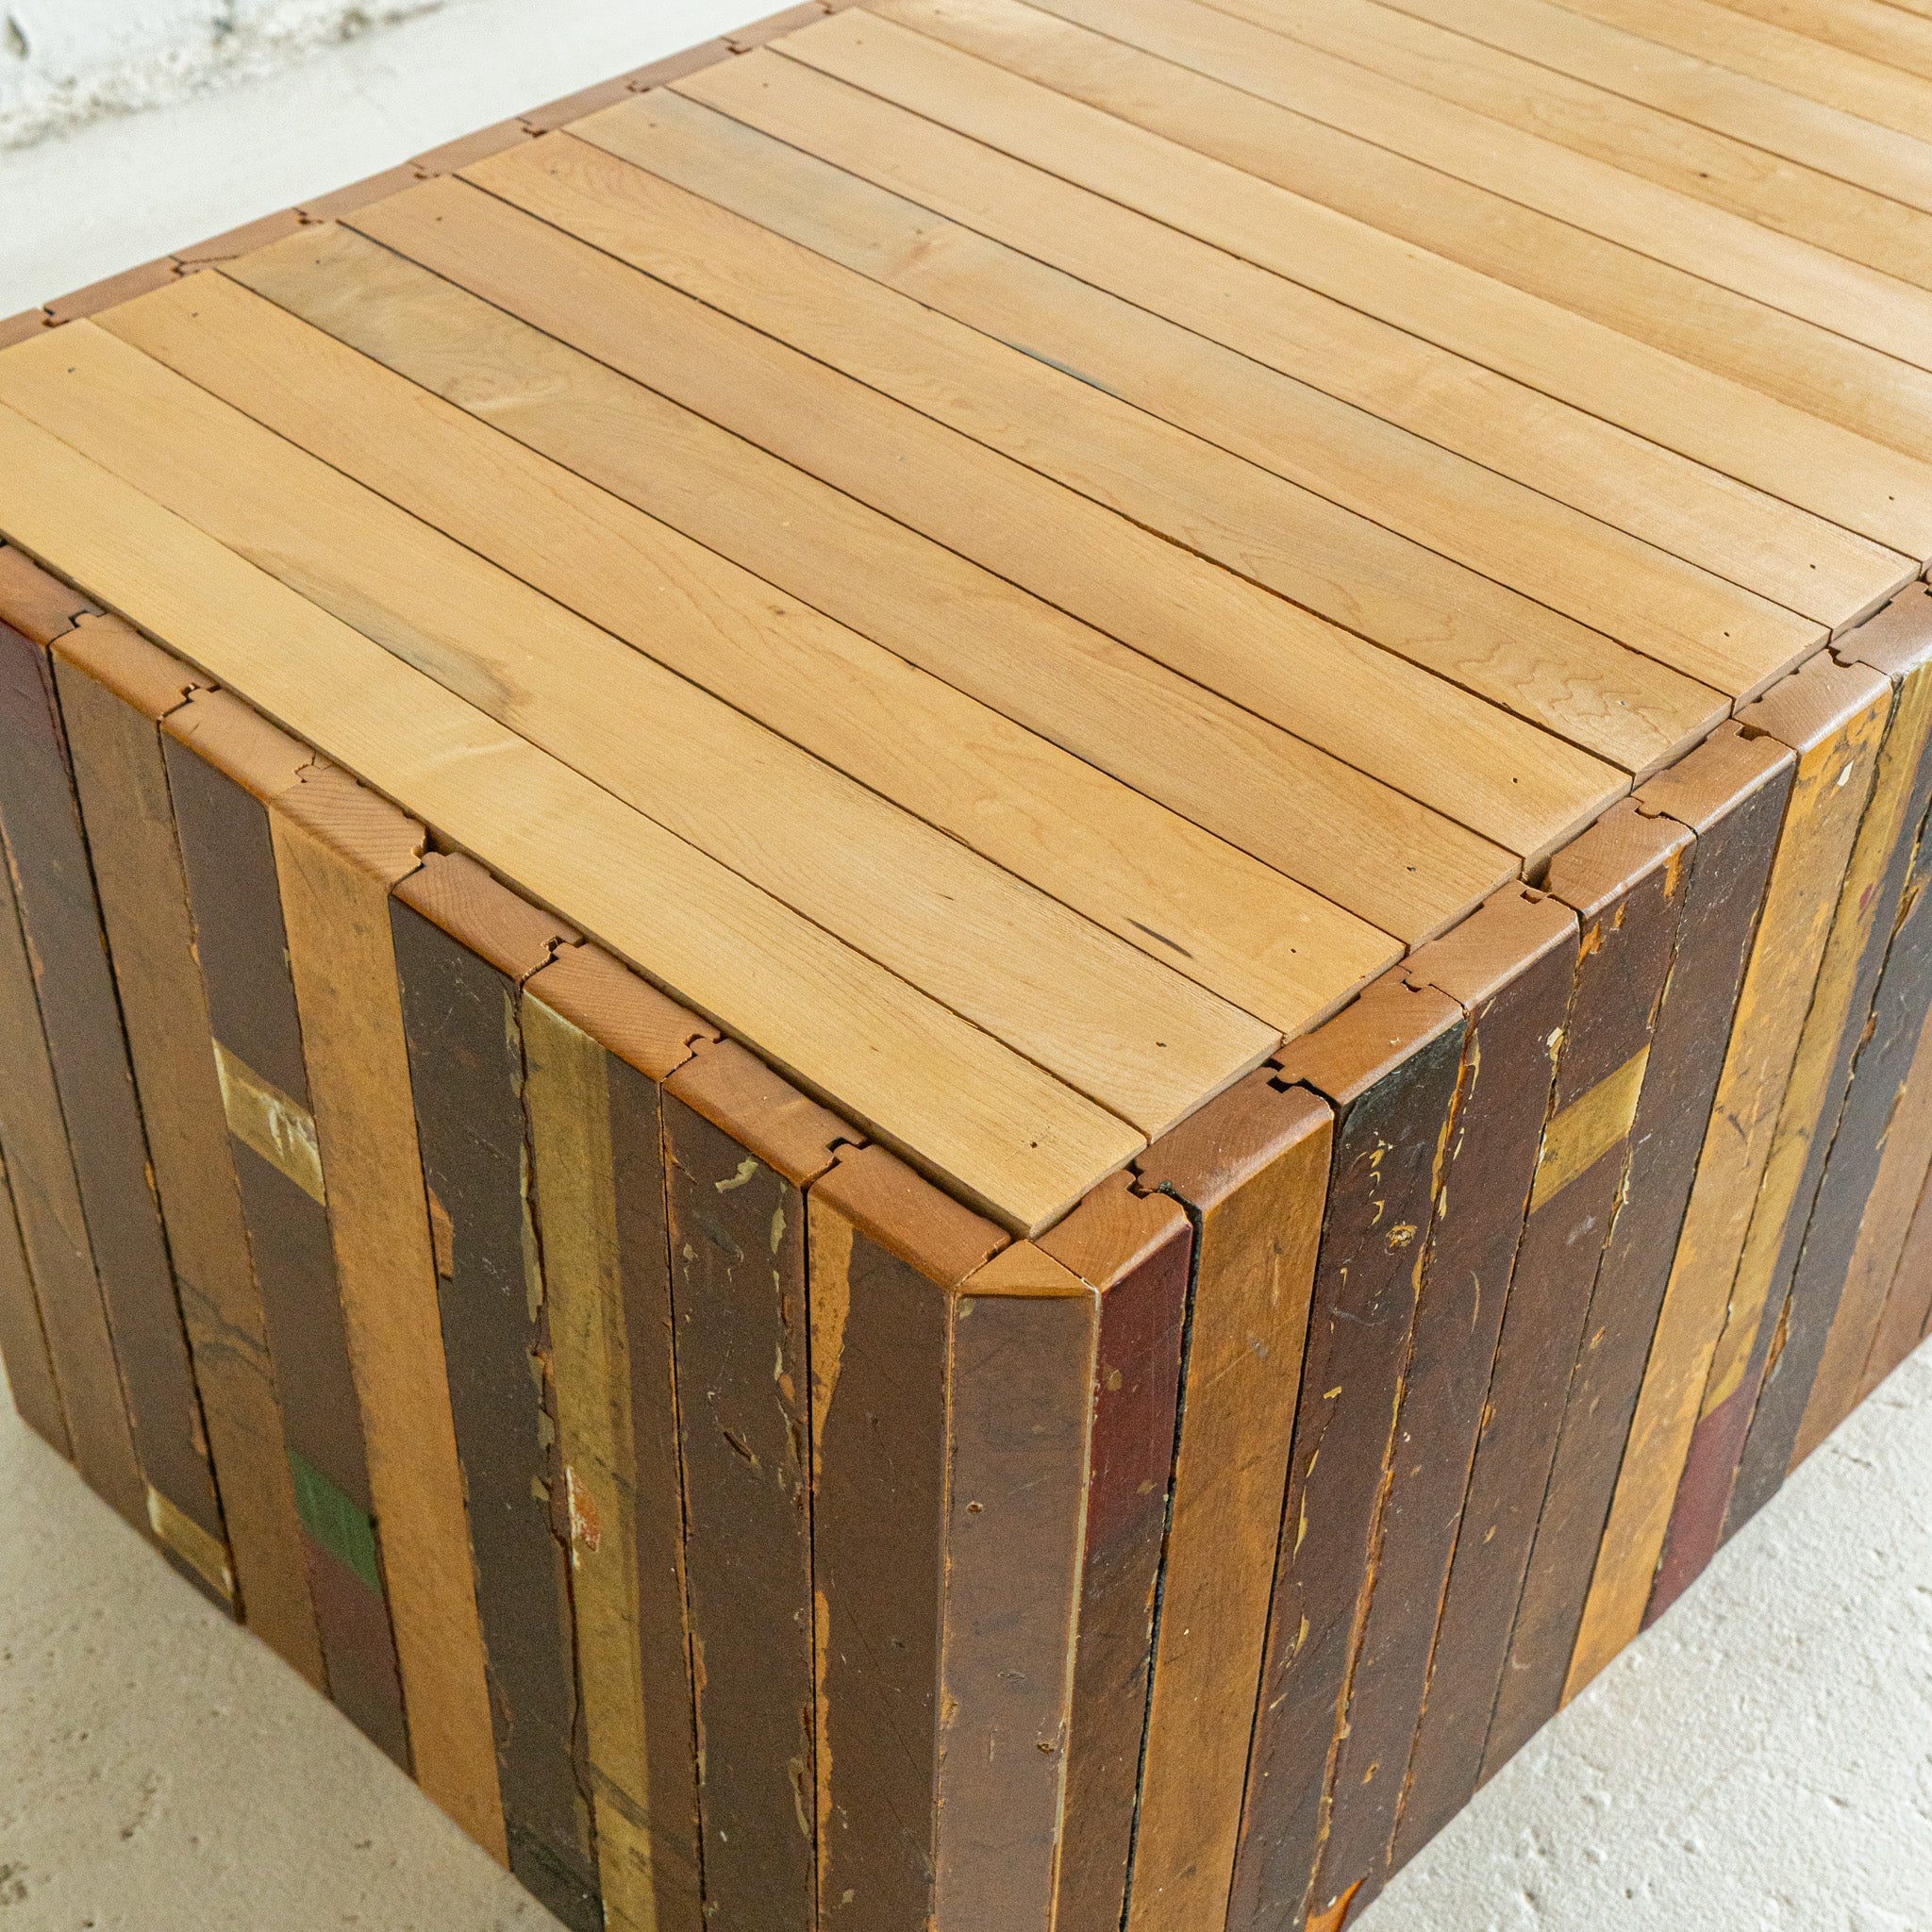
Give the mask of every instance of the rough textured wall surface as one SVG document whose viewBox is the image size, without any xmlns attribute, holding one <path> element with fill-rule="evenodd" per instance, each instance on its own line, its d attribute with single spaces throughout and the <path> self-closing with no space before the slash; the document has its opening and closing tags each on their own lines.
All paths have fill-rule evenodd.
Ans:
<svg viewBox="0 0 1932 1932">
<path fill-rule="evenodd" d="M 102 116 L 143 109 L 274 71 L 322 49 L 462 0 L 7 0 L 0 16 L 0 148 L 22 146 Z"/>
</svg>

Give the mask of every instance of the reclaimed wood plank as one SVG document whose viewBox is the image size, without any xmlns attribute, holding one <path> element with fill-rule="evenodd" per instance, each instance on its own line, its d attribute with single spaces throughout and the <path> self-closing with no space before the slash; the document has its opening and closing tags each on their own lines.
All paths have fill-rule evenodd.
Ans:
<svg viewBox="0 0 1932 1932">
<path fill-rule="evenodd" d="M 56 642 L 56 675 L 146 1133 L 221 1502 L 242 1622 L 314 1688 L 324 1689 L 323 1666 L 259 1286 L 248 1243 L 231 1140 L 225 1115 L 158 725 L 206 681 L 114 618 L 91 618 Z"/>
<path fill-rule="evenodd" d="M 1837 893 L 1867 796 L 1891 686 L 1877 674 L 1820 659 L 1743 717 L 1798 752 L 1799 762 L 1717 1095 L 1571 1669 L 1571 1683 L 1580 1689 L 1641 1627 L 1699 1404 L 1774 1134 L 1776 1119 L 1836 908 Z"/>
<path fill-rule="evenodd" d="M 1380 1518 L 1395 1448 L 1395 1422 L 1407 1366 L 1435 1195 L 1436 1166 L 1460 1072 L 1465 1016 L 1457 1002 L 1391 975 L 1324 1027 L 1296 1042 L 1281 1058 L 1282 1074 L 1322 1093 L 1337 1113 L 1334 1149 L 1275 1570 L 1271 1616 L 1230 1895 L 1228 1925 L 1240 1932 L 1300 1918 L 1310 1884 L 1350 1666 L 1370 1599 Z"/>
<path fill-rule="evenodd" d="M 1246 1747 L 1261 1663 L 1316 1254 L 1332 1150 L 1333 1110 L 1308 1089 L 1288 1085 L 1273 1068 L 1260 1070 L 1149 1148 L 1134 1164 L 1140 1187 L 1178 1200 L 1194 1226 L 1196 1257 L 1179 1419 L 1125 1920 L 1130 1932 L 1183 1932 L 1224 1911 L 1246 1770 Z"/>
<path fill-rule="evenodd" d="M 1768 738 L 1747 739 L 1734 724 L 1638 793 L 1638 809 L 1674 819 L 1696 839 L 1678 858 L 1685 874 L 1674 943 L 1630 1140 L 1624 1195 L 1610 1224 L 1590 1298 L 1581 1348 L 1569 1373 L 1558 1435 L 1523 1583 L 1486 1748 L 1503 1756 L 1519 1747 L 1561 1704 L 1572 1654 L 1718 1081 L 1794 765 L 1792 754 Z M 1419 1801 L 1413 1818 L 1405 1814 L 1392 1847 L 1393 1863 L 1405 1862 L 1444 1820 Z"/>
<path fill-rule="evenodd" d="M 396 887 L 390 912 L 428 1212 L 437 1239 L 438 1295 L 455 1433 L 461 1463 L 510 1871 L 575 1932 L 592 1932 L 603 1924 L 591 1802 L 575 1732 L 577 1699 L 569 1541 L 542 1259 L 534 1227 L 524 1110 L 525 1051 L 516 1006 L 521 986 L 576 935 L 504 890 L 471 860 L 438 855 Z"/>
<path fill-rule="evenodd" d="M 422 862 L 425 830 L 335 768 L 307 756 L 295 785 L 276 796 L 269 808 L 280 900 L 319 1149 L 327 1183 L 329 1223 L 350 1366 L 361 1407 L 365 1456 L 408 1721 L 413 1774 L 425 1792 L 501 1863 L 508 1858 L 462 1487 L 438 1312 L 434 1247 L 424 1191 L 388 908 L 389 891 Z"/>
</svg>

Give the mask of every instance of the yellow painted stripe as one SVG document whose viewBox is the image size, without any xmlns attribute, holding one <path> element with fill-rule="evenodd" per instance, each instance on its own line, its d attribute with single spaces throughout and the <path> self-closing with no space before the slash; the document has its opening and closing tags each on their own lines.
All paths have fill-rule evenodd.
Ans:
<svg viewBox="0 0 1932 1932">
<path fill-rule="evenodd" d="M 146 1491 L 148 1520 L 158 1540 L 172 1553 L 196 1572 L 214 1590 L 232 1605 L 236 1591 L 226 1546 L 178 1509 L 168 1498 L 150 1485 Z"/>
<path fill-rule="evenodd" d="M 321 1204 L 326 1199 L 313 1116 L 216 1041 L 214 1053 L 227 1124 L 233 1135 Z"/>
<path fill-rule="evenodd" d="M 1650 1051 L 1647 1045 L 1625 1063 L 1557 1114 L 1545 1130 L 1531 1198 L 1531 1211 L 1590 1169 L 1631 1130 Z"/>
</svg>

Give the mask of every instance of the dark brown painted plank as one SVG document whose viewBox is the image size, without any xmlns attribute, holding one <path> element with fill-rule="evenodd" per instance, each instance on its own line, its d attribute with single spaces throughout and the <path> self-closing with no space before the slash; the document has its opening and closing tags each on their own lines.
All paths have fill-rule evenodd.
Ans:
<svg viewBox="0 0 1932 1932">
<path fill-rule="evenodd" d="M 158 724 L 206 681 L 113 618 L 89 618 L 56 644 L 57 679 L 183 1314 L 190 1339 L 243 1623 L 313 1686 L 325 1686 L 259 1286 L 256 1277 L 223 1105 Z"/>
<path fill-rule="evenodd" d="M 1194 1226 L 1196 1257 L 1184 1353 L 1184 1384 L 1154 1647 L 1154 1666 L 1127 1901 L 1127 1932 L 1185 1932 L 1224 1916 L 1240 1818 L 1257 1682 L 1259 1676 L 1313 1276 L 1332 1153 L 1333 1113 L 1324 1101 L 1269 1068 L 1261 1069 L 1156 1142 L 1134 1164 L 1142 1188 L 1178 1200 Z"/>
<path fill-rule="evenodd" d="M 1602 1252 L 1568 1389 L 1491 1727 L 1491 1748 L 1499 1761 L 1527 1739 L 1560 1705 L 1587 1595 L 1709 1114 L 1790 779 L 1791 759 L 1782 747 L 1727 725 L 1669 774 L 1640 791 L 1637 810 L 1665 812 L 1695 837 L 1683 855 L 1675 942 L 1629 1143 L 1624 1195 Z M 1397 1840 L 1399 1858 L 1413 1854 L 1446 1815 L 1440 1804 L 1435 1813 L 1406 1822 Z"/>
<path fill-rule="evenodd" d="M 699 1768 L 689 1627 L 660 1084 L 715 1032 L 591 944 L 567 947 L 525 983 L 520 1011 L 555 1392 L 572 1545 L 573 1592 L 583 1732 L 593 1806 L 607 1932 L 697 1932 L 705 1922 L 700 1861 Z"/>
<path fill-rule="evenodd" d="M 1312 1877 L 1337 1727 L 1363 1615 L 1428 1232 L 1438 1154 L 1457 1088 L 1464 1029 L 1462 1008 L 1441 993 L 1385 976 L 1333 1021 L 1282 1052 L 1282 1072 L 1325 1096 L 1337 1118 L 1329 1196 L 1319 1257 L 1229 1917 L 1231 1932 L 1300 1924 Z"/>
<path fill-rule="evenodd" d="M 1397 1424 L 1396 1449 L 1363 1629 L 1349 1681 L 1308 1910 L 1316 1920 L 1352 1898 L 1357 1909 L 1381 1890 L 1413 1741 L 1420 1723 L 1433 1646 L 1483 1419 L 1519 1240 L 1524 1228 L 1576 970 L 1578 918 L 1562 901 L 1517 886 L 1493 898 L 1454 932 L 1412 956 L 1406 975 L 1456 1000 L 1467 1018 L 1457 1095 L 1436 1181 L 1436 1201 Z"/>
<path fill-rule="evenodd" d="M 202 691 L 163 721 L 164 748 L 235 1168 L 261 1292 L 330 1697 L 365 1734 L 407 1771 L 410 1761 L 398 1664 L 384 1587 L 359 1400 L 352 1371 L 267 801 L 295 787 L 313 756 L 225 692 Z"/>
<path fill-rule="evenodd" d="M 1037 1244 L 1092 1290 L 1099 1299 L 1098 1357 L 1091 1386 L 1090 1455 L 1055 1915 L 1056 1932 L 1114 1932 L 1122 1921 L 1145 1727 L 1158 1578 L 1175 1449 L 1177 1405 L 1192 1250 L 1192 1228 L 1180 1204 L 1124 1173 L 1095 1190 Z"/>
<path fill-rule="evenodd" d="M 577 1932 L 596 1932 L 602 1922 L 588 1794 L 577 1753 L 575 1667 L 567 1550 L 568 1522 L 555 1449 L 541 1270 L 525 1190 L 525 1146 L 516 1003 L 520 986 L 575 934 L 509 893 L 470 860 L 437 855 L 399 887 L 391 910 L 425 1177 L 439 1240 L 440 1306 L 458 1450 L 463 1465 L 511 1870 L 545 1906 Z"/>
<path fill-rule="evenodd" d="M 145 1486 L 136 1456 L 115 1355 L 42 1024 L 33 966 L 19 918 L 10 869 L 0 865 L 0 1063 L 8 1073 L 0 1083 L 0 1157 L 4 1158 L 67 1420 L 73 1458 L 91 1487 L 144 1534 L 148 1531 Z"/>
<path fill-rule="evenodd" d="M 697 1690 L 706 1909 L 724 1924 L 809 1925 L 814 1911 L 814 1736 L 806 1186 L 832 1165 L 837 1145 L 858 1137 L 731 1041 L 706 1044 L 666 1081 L 663 1107 L 678 1389 L 687 1521 L 686 1569 Z"/>
<path fill-rule="evenodd" d="M 0 1360 L 17 1413 L 62 1457 L 70 1456 L 68 1430 L 40 1308 L 4 1166 L 0 1166 Z"/>
<path fill-rule="evenodd" d="M 938 1789 L 942 1740 L 962 1713 L 941 1706 L 942 1626 L 946 1607 L 948 1407 L 954 1289 L 1007 1243 L 1003 1231 L 939 1193 L 881 1148 L 851 1150 L 808 1191 L 812 1391 L 812 1564 L 816 1615 L 816 1797 L 818 1924 L 844 1932 L 891 1932 L 939 1922 L 941 1855 Z M 1058 1796 L 1062 1743 L 1056 1734 L 1036 1753 Z M 1011 1829 L 1021 1817 L 1017 1807 L 960 1814 Z"/>
<path fill-rule="evenodd" d="M 187 1519 L 213 1546 L 225 1544 L 224 1529 L 138 1103 L 47 645 L 0 623 L 0 820 L 22 929 L 33 964 L 42 1021 L 140 1463 L 146 1482 L 169 1506 L 147 1512 L 157 1524 Z M 220 1596 L 225 1554 L 211 1584 L 200 1566 L 169 1550 L 182 1573 Z"/>
<path fill-rule="evenodd" d="M 1580 921 L 1580 942 L 1556 1059 L 1554 1096 L 1541 1141 L 1457 1532 L 1391 1862 L 1399 1863 L 1467 1802 L 1483 1770 L 1485 1743 L 1598 1261 L 1628 1158 L 1627 1135 L 1644 1074 L 1652 1016 L 1668 970 L 1680 906 L 1685 829 L 1624 804 L 1551 861 L 1547 890 Z"/>
</svg>

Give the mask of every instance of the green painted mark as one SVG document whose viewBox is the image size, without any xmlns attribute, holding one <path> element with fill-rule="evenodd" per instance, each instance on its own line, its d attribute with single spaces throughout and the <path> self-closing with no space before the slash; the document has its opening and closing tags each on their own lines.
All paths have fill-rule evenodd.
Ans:
<svg viewBox="0 0 1932 1932">
<path fill-rule="evenodd" d="M 373 1592 L 381 1593 L 375 1525 L 351 1498 L 291 1447 L 288 1453 L 300 1519 L 308 1535 L 317 1544 L 346 1565 Z"/>
</svg>

